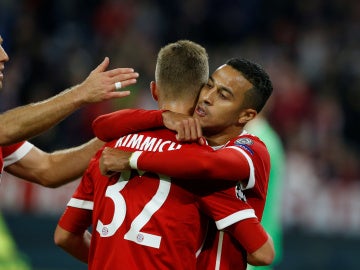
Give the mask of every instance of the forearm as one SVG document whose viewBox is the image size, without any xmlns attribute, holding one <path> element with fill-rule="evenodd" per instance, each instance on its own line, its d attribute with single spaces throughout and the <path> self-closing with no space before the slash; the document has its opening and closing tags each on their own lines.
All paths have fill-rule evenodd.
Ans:
<svg viewBox="0 0 360 270">
<path fill-rule="evenodd" d="M 41 185 L 46 187 L 50 187 L 54 188 L 63 185 L 80 177 L 86 169 L 90 160 L 102 146 L 103 142 L 95 138 L 90 141 L 80 146 L 64 150 L 57 151 L 51 154 L 46 153 L 35 147 L 24 157 L 17 162 L 7 167 L 6 170 L 12 174 L 21 178 Z"/>
<path fill-rule="evenodd" d="M 128 134 L 133 133 L 140 131 L 163 126 L 162 117 L 162 112 L 164 111 L 158 110 L 128 109 L 124 109 L 111 113 L 100 116 L 94 120 L 92 125 L 95 136 L 104 141 L 110 141 L 121 137 Z"/>
<path fill-rule="evenodd" d="M 4 145 L 13 143 L 30 138 L 48 129 L 56 124 L 80 107 L 85 104 L 77 92 L 77 88 L 83 86 L 79 85 L 73 88 L 66 90 L 55 96 L 44 101 L 34 103 L 16 108 L 6 112 L 0 115 L 0 145 Z"/>
<path fill-rule="evenodd" d="M 55 244 L 71 255 L 84 263 L 88 263 L 89 249 L 90 247 L 91 235 L 89 231 L 86 231 L 82 234 L 74 234 L 65 230 L 58 225 L 55 231 L 54 240 Z"/>
<path fill-rule="evenodd" d="M 95 138 L 90 141 L 80 146 L 64 150 L 57 151 L 51 154 L 50 159 L 50 163 L 48 167 L 53 169 L 48 169 L 43 172 L 43 178 L 48 182 L 52 183 L 52 185 L 57 186 L 65 184 L 78 178 L 82 176 L 88 165 L 91 159 L 95 154 L 103 145 L 104 143 L 96 138 Z"/>
<path fill-rule="evenodd" d="M 55 179 L 59 182 L 66 179 L 70 180 L 75 179 L 81 176 L 87 168 L 89 163 L 91 159 L 96 153 L 104 144 L 104 143 L 96 138 L 95 138 L 80 146 L 68 149 L 57 151 L 51 154 L 51 165 L 48 166 L 51 168 L 61 168 L 60 172 L 55 171 L 52 173 L 48 171 L 47 179 Z"/>
</svg>

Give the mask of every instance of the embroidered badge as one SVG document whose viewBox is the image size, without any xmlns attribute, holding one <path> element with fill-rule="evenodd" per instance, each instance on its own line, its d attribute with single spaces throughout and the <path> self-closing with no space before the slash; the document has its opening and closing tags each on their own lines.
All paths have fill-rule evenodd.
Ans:
<svg viewBox="0 0 360 270">
<path fill-rule="evenodd" d="M 254 143 L 252 139 L 248 138 L 239 138 L 239 139 L 235 141 L 234 145 L 239 147 L 250 153 L 252 156 L 254 153 L 254 152 L 251 148 L 250 146 Z"/>
<path fill-rule="evenodd" d="M 252 145 L 254 143 L 252 139 L 248 138 L 240 138 L 235 141 L 235 145 Z"/>
</svg>

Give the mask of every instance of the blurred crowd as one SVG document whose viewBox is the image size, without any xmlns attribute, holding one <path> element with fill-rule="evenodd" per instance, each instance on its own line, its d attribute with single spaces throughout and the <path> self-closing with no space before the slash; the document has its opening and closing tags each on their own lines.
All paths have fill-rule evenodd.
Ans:
<svg viewBox="0 0 360 270">
<path fill-rule="evenodd" d="M 287 158 L 287 168 L 284 191 L 284 224 L 291 227 L 306 227 L 323 232 L 325 226 L 326 232 L 345 231 L 360 235 L 360 165 L 360 138 L 358 134 L 360 126 L 357 122 L 360 118 L 360 2 L 356 0 L 251 0 L 178 0 L 174 1 L 158 0 L 97 0 L 78 1 L 12 0 L 1 0 L 0 5 L 0 30 L 10 61 L 6 66 L 6 78 L 0 100 L 1 111 L 23 104 L 46 98 L 71 85 L 81 82 L 89 71 L 95 67 L 106 56 L 110 56 L 111 66 L 134 67 L 140 74 L 139 82 L 132 90 L 132 97 L 116 102 L 112 101 L 90 106 L 79 111 L 54 128 L 33 140 L 40 148 L 52 150 L 81 143 L 92 137 L 91 122 L 97 115 L 125 107 L 155 108 L 155 104 L 150 97 L 148 84 L 153 77 L 157 51 L 165 44 L 180 39 L 194 40 L 207 48 L 210 59 L 211 71 L 232 57 L 247 57 L 266 67 L 274 84 L 274 93 L 267 107 L 266 114 L 270 122 L 279 134 L 284 144 Z"/>
</svg>

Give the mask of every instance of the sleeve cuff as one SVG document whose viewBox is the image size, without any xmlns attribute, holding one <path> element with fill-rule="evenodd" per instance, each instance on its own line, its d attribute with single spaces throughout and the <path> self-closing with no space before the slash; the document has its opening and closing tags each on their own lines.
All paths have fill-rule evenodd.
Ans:
<svg viewBox="0 0 360 270">
<path fill-rule="evenodd" d="M 142 151 L 135 151 L 135 153 L 134 151 L 130 157 L 129 162 L 131 168 L 134 169 L 138 169 L 138 159 L 139 157 L 142 153 Z"/>
</svg>

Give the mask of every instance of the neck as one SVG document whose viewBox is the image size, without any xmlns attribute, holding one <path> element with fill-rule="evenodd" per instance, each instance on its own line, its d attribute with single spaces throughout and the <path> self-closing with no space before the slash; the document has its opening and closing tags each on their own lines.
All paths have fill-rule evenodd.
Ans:
<svg viewBox="0 0 360 270">
<path fill-rule="evenodd" d="M 234 138 L 238 136 L 243 132 L 243 128 L 236 128 L 238 129 L 233 129 L 230 133 L 229 131 L 225 132 L 213 133 L 213 134 L 205 132 L 204 130 L 204 135 L 207 140 L 207 141 L 210 146 L 217 146 L 226 144 L 229 141 Z"/>
<path fill-rule="evenodd" d="M 183 100 L 182 101 L 166 102 L 159 103 L 159 108 L 162 110 L 169 110 L 173 112 L 180 113 L 188 115 L 192 115 L 194 110 L 194 102 L 187 102 Z"/>
</svg>

